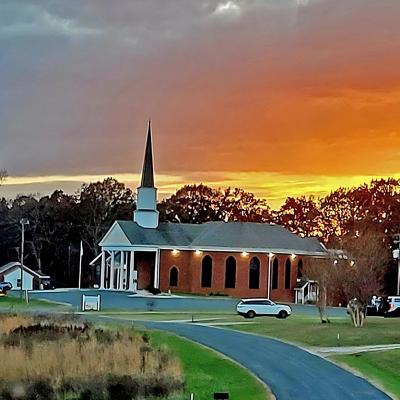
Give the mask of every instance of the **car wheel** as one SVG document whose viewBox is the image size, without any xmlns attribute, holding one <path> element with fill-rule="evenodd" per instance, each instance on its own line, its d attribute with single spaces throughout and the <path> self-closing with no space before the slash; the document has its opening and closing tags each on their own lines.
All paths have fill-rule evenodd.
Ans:
<svg viewBox="0 0 400 400">
<path fill-rule="evenodd" d="M 277 318 L 284 319 L 286 319 L 288 315 L 288 313 L 286 311 L 282 310 L 278 313 Z"/>
<path fill-rule="evenodd" d="M 246 315 L 247 318 L 254 318 L 256 315 L 254 311 L 251 310 L 247 312 Z"/>
</svg>

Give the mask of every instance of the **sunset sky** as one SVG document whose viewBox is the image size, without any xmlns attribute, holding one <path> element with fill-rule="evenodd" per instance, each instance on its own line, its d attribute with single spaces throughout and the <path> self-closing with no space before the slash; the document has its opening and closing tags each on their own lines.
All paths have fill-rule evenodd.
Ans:
<svg viewBox="0 0 400 400">
<path fill-rule="evenodd" d="M 273 208 L 278 207 L 286 196 L 305 194 L 323 195 L 340 185 L 353 186 L 377 177 L 400 177 L 400 0 L 394 0 L 113 0 L 44 0 L 30 1 L 0 0 L 0 169 L 7 169 L 10 176 L 0 191 L 0 196 L 11 197 L 19 193 L 48 193 L 57 188 L 75 192 L 81 183 L 113 176 L 133 187 L 137 187 L 143 157 L 147 120 L 152 118 L 156 183 L 163 197 L 185 183 L 205 183 L 215 186 L 239 186 L 267 199 Z"/>
</svg>

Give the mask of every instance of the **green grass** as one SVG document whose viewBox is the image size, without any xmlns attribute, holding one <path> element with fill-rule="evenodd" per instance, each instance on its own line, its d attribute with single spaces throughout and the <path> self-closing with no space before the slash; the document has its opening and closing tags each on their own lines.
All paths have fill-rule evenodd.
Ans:
<svg viewBox="0 0 400 400">
<path fill-rule="evenodd" d="M 34 299 L 29 300 L 28 305 L 25 300 L 21 299 L 20 297 L 7 295 L 8 296 L 0 296 L 0 310 L 16 310 L 20 311 L 25 309 L 44 308 L 51 308 L 58 307 L 61 305 L 54 302 L 47 301 Z"/>
<path fill-rule="evenodd" d="M 185 392 L 181 398 L 188 400 L 190 393 L 194 392 L 196 400 L 207 400 L 212 399 L 213 392 L 222 391 L 230 392 L 230 400 L 241 400 L 245 399 L 258 400 L 264 400 L 270 398 L 264 386 L 253 376 L 240 366 L 216 353 L 192 342 L 174 335 L 157 331 L 150 331 L 151 343 L 156 346 L 161 346 L 166 345 L 181 361 L 182 366 L 185 378 L 186 386 Z"/>
<path fill-rule="evenodd" d="M 228 326 L 232 329 L 264 335 L 299 344 L 309 346 L 319 346 L 324 347 L 339 346 L 350 346 L 400 343 L 400 319 L 386 319 L 378 317 L 371 317 L 367 318 L 364 328 L 354 328 L 349 318 L 336 318 L 332 319 L 330 324 L 321 324 L 318 318 L 301 316 L 292 316 L 284 320 L 265 317 L 257 318 L 250 324 Z M 339 342 L 337 338 L 338 333 L 340 337 Z"/>
<path fill-rule="evenodd" d="M 192 320 L 192 316 L 194 320 L 213 319 L 224 321 L 242 321 L 243 323 L 243 318 L 238 316 L 235 314 L 227 314 L 226 311 L 216 312 L 204 311 L 182 312 L 136 312 L 131 312 L 111 311 L 107 310 L 99 314 L 112 317 L 136 320 L 172 321 L 173 320 Z"/>
<path fill-rule="evenodd" d="M 392 350 L 375 352 L 361 353 L 349 355 L 335 355 L 332 359 L 349 367 L 358 371 L 373 382 L 377 383 L 397 399 L 400 399 L 400 349 Z"/>
</svg>

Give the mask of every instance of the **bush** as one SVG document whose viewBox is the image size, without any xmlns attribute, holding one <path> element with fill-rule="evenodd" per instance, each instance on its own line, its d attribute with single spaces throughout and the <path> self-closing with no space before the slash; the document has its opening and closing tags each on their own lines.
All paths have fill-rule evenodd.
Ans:
<svg viewBox="0 0 400 400">
<path fill-rule="evenodd" d="M 28 388 L 27 393 L 26 399 L 29 400 L 51 400 L 55 399 L 55 395 L 53 387 L 50 384 L 47 380 L 43 380 L 39 379 L 31 384 Z"/>
<path fill-rule="evenodd" d="M 140 391 L 140 383 L 135 379 L 131 377 L 127 376 L 114 376 L 109 378 L 107 388 L 109 396 L 109 399 L 127 400 L 136 399 Z"/>
</svg>

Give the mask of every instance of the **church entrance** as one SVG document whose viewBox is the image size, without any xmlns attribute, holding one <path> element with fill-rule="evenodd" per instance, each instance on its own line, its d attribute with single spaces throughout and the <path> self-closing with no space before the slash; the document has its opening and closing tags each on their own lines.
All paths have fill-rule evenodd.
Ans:
<svg viewBox="0 0 400 400">
<path fill-rule="evenodd" d="M 135 268 L 134 268 L 137 272 L 137 290 L 148 290 L 154 287 L 155 267 L 156 257 L 156 252 L 135 251 Z"/>
</svg>

